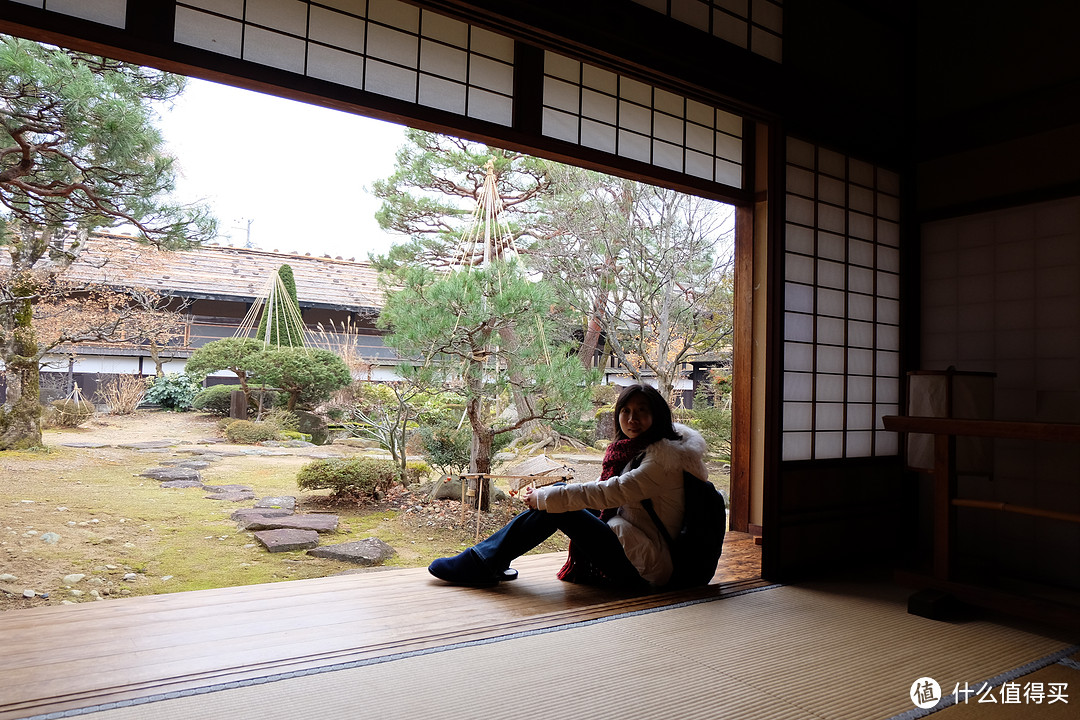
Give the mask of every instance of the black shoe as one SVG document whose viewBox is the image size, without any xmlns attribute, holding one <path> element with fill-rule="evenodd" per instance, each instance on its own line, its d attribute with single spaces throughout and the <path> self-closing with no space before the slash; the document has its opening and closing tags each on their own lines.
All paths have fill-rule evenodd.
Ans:
<svg viewBox="0 0 1080 720">
<path fill-rule="evenodd" d="M 470 548 L 455 556 L 446 558 L 438 558 L 429 565 L 429 572 L 434 576 L 451 584 L 469 586 L 483 586 L 496 584 L 502 580 L 514 579 L 517 575 L 517 571 L 492 572 L 480 557 Z"/>
</svg>

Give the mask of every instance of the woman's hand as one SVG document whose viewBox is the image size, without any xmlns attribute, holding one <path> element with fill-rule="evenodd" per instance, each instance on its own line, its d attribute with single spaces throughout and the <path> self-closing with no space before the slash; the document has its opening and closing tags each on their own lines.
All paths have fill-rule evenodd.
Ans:
<svg viewBox="0 0 1080 720">
<path fill-rule="evenodd" d="M 534 494 L 534 488 L 530 485 L 525 488 L 522 496 L 522 500 L 530 509 L 537 510 L 538 506 L 537 498 Z"/>
</svg>

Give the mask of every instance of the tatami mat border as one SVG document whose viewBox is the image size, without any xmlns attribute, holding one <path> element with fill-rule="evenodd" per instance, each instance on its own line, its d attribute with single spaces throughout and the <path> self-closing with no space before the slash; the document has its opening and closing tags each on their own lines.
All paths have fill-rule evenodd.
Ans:
<svg viewBox="0 0 1080 720">
<path fill-rule="evenodd" d="M 715 597 L 704 598 L 617 614 L 589 620 L 452 644 L 314 668 L 183 690 L 91 706 L 26 717 L 21 720 L 55 720 L 122 708 L 270 683 L 319 674 L 368 666 L 475 646 L 490 644 L 589 626 L 612 621 L 723 600 L 781 587 L 780 583 L 728 593 Z"/>
<path fill-rule="evenodd" d="M 1069 656 L 1080 651 L 1080 645 L 1074 645 L 1070 647 L 1053 653 L 1014 669 L 1003 673 L 986 680 L 981 680 L 968 683 L 968 687 L 981 689 L 988 688 L 992 689 L 1056 663 L 1062 664 L 1074 669 L 1080 669 L 1080 664 L 1070 659 Z M 915 720 L 943 710 L 956 704 L 956 695 L 951 693 L 947 694 L 943 693 L 943 700 L 933 707 L 925 709 L 917 708 L 892 717 L 888 720 Z"/>
</svg>

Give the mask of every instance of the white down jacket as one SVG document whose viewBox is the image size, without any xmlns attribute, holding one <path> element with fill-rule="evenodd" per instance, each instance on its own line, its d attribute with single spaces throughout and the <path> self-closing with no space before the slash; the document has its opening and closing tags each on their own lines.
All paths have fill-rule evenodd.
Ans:
<svg viewBox="0 0 1080 720">
<path fill-rule="evenodd" d="M 684 509 L 683 470 L 707 480 L 708 471 L 704 461 L 706 443 L 700 433 L 678 422 L 674 426 L 680 436 L 679 440 L 664 439 L 649 445 L 642 463 L 636 468 L 605 480 L 539 488 L 535 492 L 538 509 L 556 513 L 587 509 L 617 508 L 617 515 L 608 521 L 623 547 L 627 557 L 646 581 L 655 586 L 664 585 L 672 575 L 672 564 L 670 553 L 655 524 L 641 503 L 650 498 L 657 513 L 670 535 L 674 536 L 681 528 Z"/>
</svg>

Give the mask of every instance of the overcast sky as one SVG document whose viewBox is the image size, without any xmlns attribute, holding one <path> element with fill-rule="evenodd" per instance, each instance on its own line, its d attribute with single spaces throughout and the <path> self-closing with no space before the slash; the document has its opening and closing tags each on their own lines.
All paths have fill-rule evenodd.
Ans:
<svg viewBox="0 0 1080 720">
<path fill-rule="evenodd" d="M 402 240 L 381 231 L 373 217 L 380 203 L 365 190 L 376 179 L 387 177 L 393 170 L 395 151 L 405 142 L 402 126 L 192 78 L 171 110 L 163 111 L 159 125 L 180 166 L 177 195 L 184 201 L 202 200 L 210 204 L 219 221 L 220 243 L 242 246 L 249 239 L 262 249 L 367 259 L 368 253 L 384 254 L 392 242 Z"/>
</svg>

